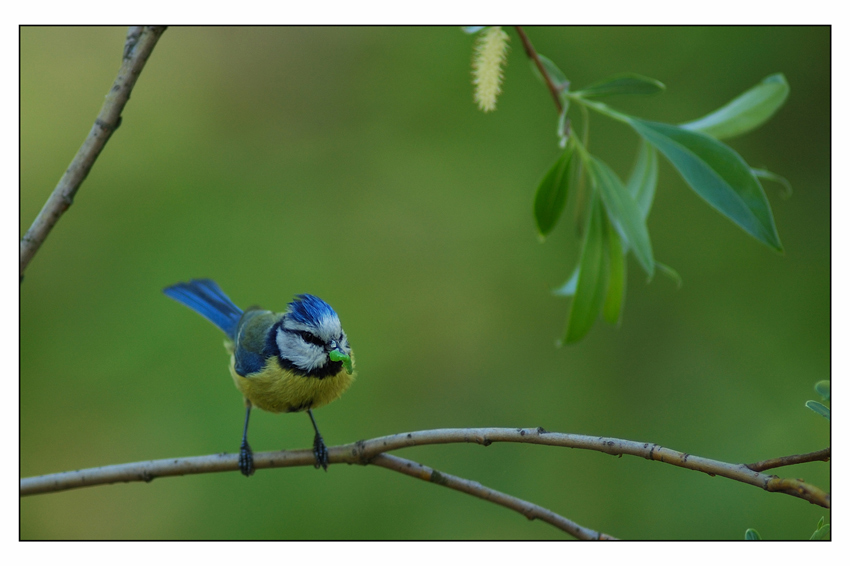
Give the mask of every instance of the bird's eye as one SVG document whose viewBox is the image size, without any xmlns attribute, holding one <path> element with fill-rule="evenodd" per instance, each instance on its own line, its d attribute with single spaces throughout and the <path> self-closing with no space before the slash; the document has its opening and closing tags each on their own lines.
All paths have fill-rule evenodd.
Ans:
<svg viewBox="0 0 850 566">
<path fill-rule="evenodd" d="M 306 342 L 319 346 L 323 347 L 324 343 L 322 340 L 311 333 L 307 331 L 299 331 L 298 333 L 302 338 Z"/>
</svg>

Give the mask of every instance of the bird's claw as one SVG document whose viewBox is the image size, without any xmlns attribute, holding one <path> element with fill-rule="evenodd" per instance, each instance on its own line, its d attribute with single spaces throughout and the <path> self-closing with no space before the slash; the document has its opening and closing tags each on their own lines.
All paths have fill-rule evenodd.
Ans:
<svg viewBox="0 0 850 566">
<path fill-rule="evenodd" d="M 253 454 L 249 444 L 245 440 L 240 447 L 239 457 L 238 462 L 239 468 L 242 474 L 247 477 L 251 476 L 254 472 Z"/>
<path fill-rule="evenodd" d="M 315 435 L 313 447 L 313 452 L 316 459 L 314 466 L 316 469 L 323 468 L 326 472 L 329 463 L 328 450 L 320 433 Z"/>
</svg>

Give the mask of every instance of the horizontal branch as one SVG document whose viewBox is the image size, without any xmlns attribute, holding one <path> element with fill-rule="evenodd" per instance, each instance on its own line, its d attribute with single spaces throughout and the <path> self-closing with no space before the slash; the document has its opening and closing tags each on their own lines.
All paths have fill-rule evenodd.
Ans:
<svg viewBox="0 0 850 566">
<path fill-rule="evenodd" d="M 456 490 L 494 503 L 516 511 L 520 513 L 530 520 L 539 519 L 581 540 L 617 540 L 616 538 L 601 532 L 591 530 L 540 506 L 484 486 L 482 484 L 439 471 L 410 460 L 387 454 L 379 454 L 371 460 L 370 464 L 386 468 L 409 476 Z"/>
<path fill-rule="evenodd" d="M 329 462 L 367 465 L 379 454 L 397 449 L 423 445 L 467 442 L 487 446 L 495 442 L 512 442 L 538 444 L 599 451 L 613 455 L 631 455 L 746 483 L 773 492 L 786 493 L 826 508 L 830 507 L 830 495 L 813 485 L 794 479 L 785 479 L 752 470 L 744 464 L 733 464 L 692 455 L 666 448 L 656 444 L 603 437 L 550 432 L 541 429 L 478 428 L 474 429 L 439 429 L 397 434 L 335 447 L 329 449 Z M 149 481 L 159 477 L 238 470 L 238 454 L 218 454 L 206 456 L 166 459 L 109 466 L 21 479 L 20 492 L 22 496 L 118 482 Z M 255 469 L 312 465 L 316 462 L 311 450 L 259 452 L 254 457 Z"/>
<path fill-rule="evenodd" d="M 123 63 L 113 84 L 105 98 L 103 105 L 87 137 L 34 221 L 22 239 L 20 245 L 20 277 L 23 278 L 24 271 L 54 226 L 71 205 L 80 186 L 87 176 L 97 158 L 113 133 L 120 125 L 122 112 L 129 99 L 133 88 L 152 51 L 165 29 L 165 26 L 146 26 L 142 29 L 138 26 L 132 26 L 125 45 Z"/>
<path fill-rule="evenodd" d="M 818 461 L 829 461 L 831 456 L 831 448 L 827 448 L 821 450 L 805 454 L 787 456 L 765 460 L 747 465 L 749 469 L 759 472 L 769 469 L 797 464 Z"/>
</svg>

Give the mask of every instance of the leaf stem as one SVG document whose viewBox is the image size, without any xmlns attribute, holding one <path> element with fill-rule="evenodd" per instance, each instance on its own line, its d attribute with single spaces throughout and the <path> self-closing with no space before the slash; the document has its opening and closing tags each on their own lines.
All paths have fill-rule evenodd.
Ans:
<svg viewBox="0 0 850 566">
<path fill-rule="evenodd" d="M 604 115 L 616 120 L 626 123 L 630 123 L 632 118 L 629 116 L 613 109 L 606 104 L 584 98 L 576 93 L 565 92 L 564 95 L 574 102 L 578 104 L 583 108 L 588 107 Z"/>
</svg>

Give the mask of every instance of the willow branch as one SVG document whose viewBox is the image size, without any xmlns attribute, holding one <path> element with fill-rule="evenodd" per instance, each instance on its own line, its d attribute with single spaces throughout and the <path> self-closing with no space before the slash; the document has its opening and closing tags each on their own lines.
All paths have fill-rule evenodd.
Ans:
<svg viewBox="0 0 850 566">
<path fill-rule="evenodd" d="M 559 115 L 562 111 L 563 107 L 560 98 L 558 89 L 539 57 L 530 40 L 523 30 L 522 26 L 514 26 L 522 42 L 527 56 L 533 61 L 544 80 L 553 98 Z"/>
<path fill-rule="evenodd" d="M 129 26 L 128 29 L 123 52 L 123 57 L 125 60 L 130 58 L 144 30 L 144 26 Z"/>
<path fill-rule="evenodd" d="M 581 540 L 617 540 L 616 538 L 601 532 L 592 530 L 582 526 L 545 508 L 487 487 L 482 484 L 439 471 L 410 460 L 387 454 L 379 454 L 371 460 L 370 464 L 386 468 L 425 481 L 446 487 L 480 498 L 516 511 L 523 515 L 530 520 L 539 519 Z"/>
<path fill-rule="evenodd" d="M 669 449 L 656 444 L 605 437 L 549 432 L 541 428 L 477 428 L 473 429 L 438 429 L 396 434 L 329 448 L 329 462 L 368 465 L 377 455 L 402 448 L 434 444 L 473 443 L 488 446 L 495 442 L 511 442 L 537 444 L 591 450 L 613 455 L 631 455 L 742 482 L 773 492 L 782 492 L 830 509 L 830 495 L 817 487 L 798 480 L 785 479 L 755 471 L 742 464 L 727 463 Z M 167 459 L 115 465 L 21 479 L 20 496 L 61 491 L 82 487 L 132 481 L 149 481 L 162 477 L 238 470 L 238 454 L 219 454 L 206 456 Z M 315 461 L 311 450 L 255 453 L 254 463 L 256 469 L 313 465 Z"/>
<path fill-rule="evenodd" d="M 22 239 L 20 245 L 20 277 L 23 278 L 24 271 L 59 219 L 71 205 L 80 186 L 88 174 L 97 158 L 112 134 L 119 127 L 121 120 L 121 113 L 129 99 L 132 90 L 154 47 L 164 31 L 166 26 L 146 26 L 140 31 L 138 26 L 132 26 L 129 31 L 125 46 L 123 63 L 90 132 L 33 223 Z"/>
<path fill-rule="evenodd" d="M 787 456 L 765 460 L 751 464 L 747 464 L 747 468 L 759 472 L 769 469 L 803 463 L 818 461 L 829 461 L 831 456 L 831 447 L 817 451 L 804 454 Z"/>
</svg>

